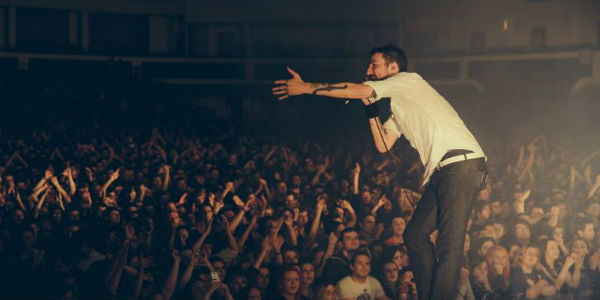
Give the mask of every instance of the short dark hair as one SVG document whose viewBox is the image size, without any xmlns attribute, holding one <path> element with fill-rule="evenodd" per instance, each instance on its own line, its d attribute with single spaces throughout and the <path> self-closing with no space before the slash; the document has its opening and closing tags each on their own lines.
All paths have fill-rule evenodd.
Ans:
<svg viewBox="0 0 600 300">
<path fill-rule="evenodd" d="M 358 234 L 358 232 L 356 228 L 352 227 L 349 227 L 345 229 L 341 232 L 340 236 L 343 241 L 344 237 L 344 236 L 346 233 L 355 232 Z"/>
<path fill-rule="evenodd" d="M 400 73 L 407 71 L 407 59 L 405 53 L 403 49 L 397 46 L 392 44 L 388 44 L 380 47 L 376 47 L 372 49 L 369 53 L 371 56 L 377 53 L 381 53 L 387 65 L 394 62 L 398 64 Z"/>
<path fill-rule="evenodd" d="M 363 256 L 367 256 L 369 259 L 370 260 L 371 258 L 370 254 L 368 252 L 364 251 L 357 251 L 351 256 L 351 260 L 350 261 L 351 265 L 355 265 L 353 264 L 355 263 L 357 258 L 362 255 Z"/>
<path fill-rule="evenodd" d="M 585 230 L 586 225 L 589 224 L 594 224 L 593 220 L 590 219 L 586 217 L 577 217 L 573 222 L 573 229 L 575 229 L 575 233 L 580 230 Z"/>
</svg>

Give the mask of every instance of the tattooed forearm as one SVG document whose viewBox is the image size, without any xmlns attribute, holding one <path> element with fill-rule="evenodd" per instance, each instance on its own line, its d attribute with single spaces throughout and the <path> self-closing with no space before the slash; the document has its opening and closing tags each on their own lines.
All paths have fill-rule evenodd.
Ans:
<svg viewBox="0 0 600 300">
<path fill-rule="evenodd" d="M 311 84 L 311 87 L 315 88 L 312 94 L 314 95 L 318 95 L 316 94 L 321 91 L 325 91 L 340 90 L 348 88 L 348 86 L 349 85 L 345 84 L 341 86 L 337 86 L 328 84 L 324 84 L 316 83 L 315 84 Z"/>
</svg>

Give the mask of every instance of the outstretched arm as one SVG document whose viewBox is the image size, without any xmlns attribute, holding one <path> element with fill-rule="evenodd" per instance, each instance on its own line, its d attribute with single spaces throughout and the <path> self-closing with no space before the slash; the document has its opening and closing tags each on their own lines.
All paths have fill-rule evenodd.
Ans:
<svg viewBox="0 0 600 300">
<path fill-rule="evenodd" d="M 304 82 L 300 75 L 290 68 L 288 66 L 287 70 L 292 76 L 292 78 L 288 80 L 278 80 L 274 82 L 277 86 L 272 89 L 273 95 L 277 96 L 279 101 L 292 96 L 307 94 L 311 94 L 335 98 L 356 99 L 371 97 L 375 98 L 374 92 L 373 88 L 365 84 L 345 82 L 329 84 L 330 83 L 320 83 Z"/>
</svg>

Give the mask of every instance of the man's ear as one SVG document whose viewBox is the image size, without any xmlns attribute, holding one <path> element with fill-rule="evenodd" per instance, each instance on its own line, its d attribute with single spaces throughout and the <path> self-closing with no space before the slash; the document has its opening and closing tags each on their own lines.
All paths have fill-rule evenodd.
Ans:
<svg viewBox="0 0 600 300">
<path fill-rule="evenodd" d="M 398 73 L 399 73 L 400 69 L 400 68 L 397 62 L 393 62 L 388 65 L 388 71 L 393 74 Z"/>
</svg>

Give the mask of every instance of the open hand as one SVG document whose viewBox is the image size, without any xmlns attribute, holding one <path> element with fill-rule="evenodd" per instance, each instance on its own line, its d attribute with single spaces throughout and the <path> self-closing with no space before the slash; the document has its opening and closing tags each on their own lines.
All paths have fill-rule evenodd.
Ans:
<svg viewBox="0 0 600 300">
<path fill-rule="evenodd" d="M 277 86 L 272 89 L 273 95 L 278 97 L 277 100 L 283 100 L 291 96 L 300 95 L 308 92 L 308 83 L 304 82 L 300 75 L 289 67 L 286 67 L 287 71 L 292 75 L 292 78 L 288 80 L 278 80 L 273 83 Z"/>
</svg>

